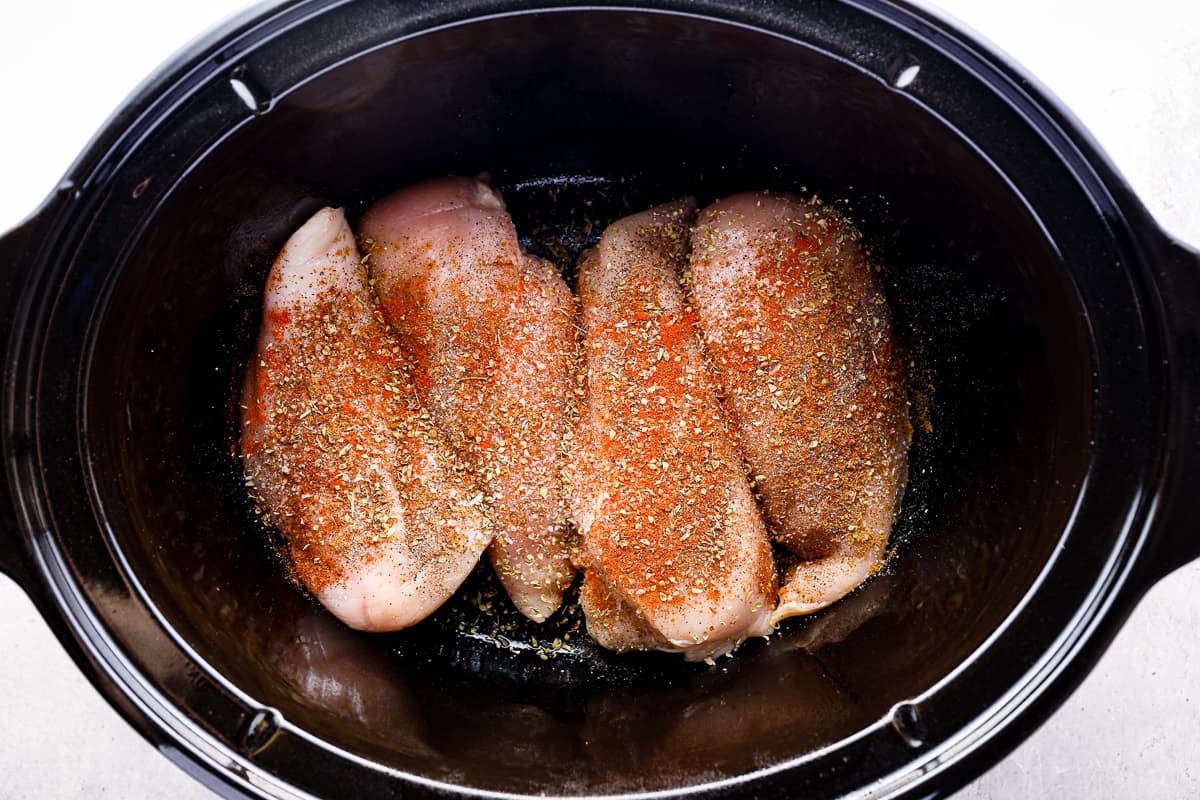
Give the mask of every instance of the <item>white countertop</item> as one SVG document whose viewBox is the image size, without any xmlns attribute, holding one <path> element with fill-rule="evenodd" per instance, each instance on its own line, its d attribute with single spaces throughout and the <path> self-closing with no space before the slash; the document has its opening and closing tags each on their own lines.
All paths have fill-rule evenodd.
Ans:
<svg viewBox="0 0 1200 800">
<path fill-rule="evenodd" d="M 1072 109 L 1105 149 L 1162 225 L 1183 240 L 1200 246 L 1200 9 L 1179 0 L 1147 0 L 1123 4 L 1064 0 L 943 0 L 936 4 L 1010 54 Z M 1194 563 L 1164 580 L 1146 596 L 1100 663 L 1066 704 L 1011 756 L 963 790 L 959 798 L 1200 798 L 1200 563 Z M 37 205 L 114 108 L 152 70 L 195 35 L 244 6 L 243 0 L 69 2 L 11 2 L 0 22 L 0 103 L 5 110 L 0 159 L 0 232 L 12 226 Z M 10 581 L 0 578 L 0 641 L 8 645 L 0 666 L 0 799 L 119 797 L 147 800 L 200 800 L 214 796 L 137 736 L 81 676 L 23 594 Z"/>
</svg>

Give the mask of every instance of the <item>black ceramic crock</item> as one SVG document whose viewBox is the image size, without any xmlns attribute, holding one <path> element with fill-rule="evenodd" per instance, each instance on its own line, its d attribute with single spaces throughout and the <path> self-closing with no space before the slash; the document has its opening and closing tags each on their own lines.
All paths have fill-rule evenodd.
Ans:
<svg viewBox="0 0 1200 800">
<path fill-rule="evenodd" d="M 442 3 L 311 0 L 253 13 L 204 39 L 148 83 L 103 129 L 42 209 L 0 241 L 0 344 L 3 354 L 0 568 L 20 583 L 88 677 L 141 732 L 221 793 L 259 797 L 375 797 L 630 794 L 741 797 L 935 797 L 954 790 L 1013 748 L 1077 686 L 1148 586 L 1200 553 L 1198 496 L 1200 256 L 1163 235 L 1087 135 L 1011 65 L 929 13 L 883 0 L 733 3 L 665 0 L 626 5 L 470 0 Z M 751 186 L 817 192 L 857 217 L 881 259 L 900 330 L 911 346 L 921 425 L 891 568 L 839 605 L 713 667 L 688 667 L 669 657 L 607 658 L 577 643 L 549 656 L 534 631 L 508 625 L 482 576 L 456 606 L 414 630 L 377 638 L 349 632 L 284 582 L 243 495 L 234 449 L 237 382 L 254 335 L 261 278 L 288 233 L 324 202 L 358 210 L 389 189 L 434 174 L 485 171 L 502 188 L 531 247 L 567 254 L 589 236 L 574 220 L 611 216 L 686 192 L 708 199 Z"/>
</svg>

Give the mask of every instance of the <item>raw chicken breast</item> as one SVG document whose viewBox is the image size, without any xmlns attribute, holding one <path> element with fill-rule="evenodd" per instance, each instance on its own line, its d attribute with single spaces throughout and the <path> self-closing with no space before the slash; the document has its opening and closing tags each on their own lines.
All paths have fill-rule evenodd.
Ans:
<svg viewBox="0 0 1200 800">
<path fill-rule="evenodd" d="M 776 589 L 770 544 L 739 458 L 725 428 L 691 311 L 685 307 L 677 273 L 686 265 L 689 225 L 695 214 L 694 202 L 681 200 L 614 222 L 580 264 L 579 290 L 585 334 L 585 398 L 581 409 L 573 478 L 574 515 L 581 534 L 581 562 L 587 574 L 580 597 L 591 637 L 613 650 L 652 649 L 680 652 L 692 661 L 726 653 L 747 637 L 768 634 Z"/>
<path fill-rule="evenodd" d="M 558 608 L 575 572 L 568 556 L 566 504 L 561 490 L 562 458 L 577 350 L 573 297 L 552 265 L 523 253 L 500 196 L 487 183 L 471 178 L 443 178 L 409 187 L 378 202 L 365 215 L 360 230 L 384 312 L 414 362 L 418 391 L 435 420 L 486 489 L 497 534 L 488 554 L 515 607 L 532 620 L 543 621 Z"/>
<path fill-rule="evenodd" d="M 398 346 L 377 311 L 352 233 L 341 210 L 322 209 L 290 238 L 274 263 L 266 284 L 262 324 L 254 360 L 247 371 L 242 398 L 241 448 L 246 475 L 268 518 L 284 534 L 293 575 L 345 624 L 362 630 L 383 631 L 405 628 L 427 616 L 458 588 L 491 540 L 490 525 L 480 507 L 483 493 L 453 462 L 452 450 L 421 408 Z"/>
<path fill-rule="evenodd" d="M 792 196 L 760 192 L 735 195 L 704 209 L 693 231 L 689 281 L 691 295 L 723 393 L 723 401 L 747 461 L 773 537 L 797 558 L 785 571 L 774 621 L 819 610 L 847 594 L 881 566 L 906 477 L 906 458 L 911 436 L 900 358 L 893 344 L 890 313 L 876 271 L 865 253 L 857 230 L 842 216 L 815 200 L 807 202 Z"/>
</svg>

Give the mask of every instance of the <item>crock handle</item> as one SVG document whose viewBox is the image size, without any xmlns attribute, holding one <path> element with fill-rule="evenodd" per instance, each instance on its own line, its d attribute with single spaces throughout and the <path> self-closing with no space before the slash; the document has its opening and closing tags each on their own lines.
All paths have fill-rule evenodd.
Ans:
<svg viewBox="0 0 1200 800">
<path fill-rule="evenodd" d="M 1168 367 L 1170 378 L 1170 417 L 1168 421 L 1168 456 L 1166 476 L 1159 499 L 1160 509 L 1146 561 L 1152 582 L 1200 557 L 1200 252 L 1164 235 L 1156 247 L 1155 261 L 1158 265 L 1169 327 Z"/>
<path fill-rule="evenodd" d="M 4 458 L 0 464 L 0 572 L 10 576 L 31 596 L 37 585 L 36 572 L 15 501 L 13 483 L 19 446 L 8 402 L 16 376 L 12 372 L 15 355 L 13 348 L 17 313 L 26 280 L 34 269 L 38 245 L 44 240 L 47 230 L 62 209 L 69 192 L 60 190 L 19 226 L 0 237 L 0 360 L 0 454 Z"/>
</svg>

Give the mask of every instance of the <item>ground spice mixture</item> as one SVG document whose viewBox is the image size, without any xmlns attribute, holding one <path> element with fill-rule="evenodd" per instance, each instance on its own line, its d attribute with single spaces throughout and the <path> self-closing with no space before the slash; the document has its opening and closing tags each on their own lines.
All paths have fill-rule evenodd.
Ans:
<svg viewBox="0 0 1200 800">
<path fill-rule="evenodd" d="M 267 517 L 284 535 L 295 577 L 330 606 L 327 593 L 391 559 L 388 578 L 422 587 L 427 614 L 455 590 L 496 528 L 492 563 L 518 609 L 537 622 L 554 613 L 573 574 L 572 558 L 586 570 L 580 600 L 592 637 L 609 649 L 667 649 L 700 659 L 727 651 L 748 636 L 765 635 L 779 619 L 834 603 L 881 566 L 903 484 L 911 435 L 902 361 L 877 272 L 853 224 L 818 200 L 760 192 L 726 197 L 695 218 L 694 202 L 668 204 L 614 223 L 580 262 L 578 297 L 573 297 L 552 265 L 523 253 L 498 195 L 479 180 L 455 178 L 421 184 L 382 201 L 364 217 L 361 259 L 343 217 L 324 250 L 301 257 L 305 228 L 289 241 L 268 278 L 260 343 L 244 387 L 242 451 L 248 480 Z M 771 540 L 782 547 L 778 594 Z M 567 500 L 580 534 L 577 543 L 568 536 Z"/>
<path fill-rule="evenodd" d="M 773 538 L 800 560 L 839 559 L 844 569 L 823 568 L 820 579 L 838 582 L 844 572 L 859 575 L 841 593 L 856 587 L 881 561 L 905 478 L 906 451 L 911 438 L 902 359 L 893 342 L 890 314 L 875 265 L 862 245 L 861 234 L 841 215 L 815 198 L 805 201 L 791 196 L 759 192 L 728 197 L 705 210 L 693 232 L 693 253 L 686 283 L 699 316 L 715 375 Z M 826 604 L 840 597 L 831 585 Z M 823 587 L 809 586 L 807 593 L 819 596 Z"/>
<path fill-rule="evenodd" d="M 576 519 L 582 534 L 582 559 L 588 572 L 582 597 L 590 634 L 608 648 L 624 649 L 653 647 L 683 651 L 699 659 L 728 649 L 743 637 L 764 634 L 775 582 L 767 538 L 716 400 L 713 383 L 701 354 L 695 315 L 684 303 L 677 272 L 686 260 L 688 229 L 694 206 L 676 203 L 615 223 L 581 263 L 579 285 L 585 333 L 586 384 L 575 479 Z"/>
<path fill-rule="evenodd" d="M 458 453 L 480 481 L 497 532 L 489 553 L 494 567 L 519 610 L 536 621 L 544 620 L 558 608 L 574 574 L 567 550 L 567 510 L 560 483 L 577 348 L 572 294 L 552 264 L 523 253 L 499 195 L 479 179 L 448 178 L 415 185 L 381 201 L 366 213 L 361 229 L 375 287 L 402 349 L 411 360 L 419 397 Z"/>
<path fill-rule="evenodd" d="M 449 596 L 465 561 L 468 572 L 490 537 L 488 522 L 478 508 L 483 498 L 419 403 L 408 364 L 376 305 L 350 231 L 340 213 L 326 208 L 291 238 L 273 267 L 265 289 L 264 317 L 255 358 L 248 368 L 243 396 L 241 450 L 248 483 L 259 499 L 263 514 L 284 534 L 293 575 L 318 597 L 363 571 L 383 556 L 405 555 L 384 567 L 398 585 L 413 582 Z M 445 597 L 423 599 L 438 606 Z"/>
</svg>

